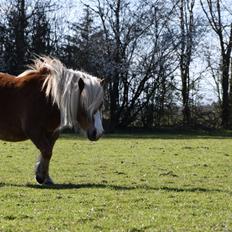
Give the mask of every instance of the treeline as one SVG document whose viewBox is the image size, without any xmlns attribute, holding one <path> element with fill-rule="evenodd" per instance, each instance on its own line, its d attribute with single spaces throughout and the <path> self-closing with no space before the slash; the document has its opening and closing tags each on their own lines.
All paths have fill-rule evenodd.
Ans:
<svg viewBox="0 0 232 232">
<path fill-rule="evenodd" d="M 83 6 L 81 12 L 74 5 L 71 12 L 76 12 L 75 17 L 66 15 L 68 9 L 52 0 L 0 0 L 0 71 L 15 74 L 21 73 L 31 61 L 35 55 L 52 55 L 62 60 L 68 67 L 84 70 L 105 80 L 105 94 L 104 115 L 106 127 L 110 130 L 128 127 L 141 127 L 145 128 L 182 126 L 186 127 L 217 128 L 221 127 L 227 129 L 232 127 L 232 61 L 231 57 L 232 39 L 232 16 L 229 4 L 220 0 L 170 0 L 166 1 L 160 0 L 94 0 Z M 203 92 L 203 88 L 210 83 L 214 84 L 210 91 Z M 214 99 L 209 100 L 207 95 L 211 95 L 214 90 Z"/>
</svg>

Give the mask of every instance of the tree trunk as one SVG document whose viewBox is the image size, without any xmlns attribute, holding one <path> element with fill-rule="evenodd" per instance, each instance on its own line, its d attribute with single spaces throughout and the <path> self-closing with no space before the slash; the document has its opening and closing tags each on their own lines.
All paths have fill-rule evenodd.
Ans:
<svg viewBox="0 0 232 232">
<path fill-rule="evenodd" d="M 221 114 L 222 120 L 222 127 L 225 129 L 229 129 L 229 125 L 230 125 L 229 121 L 230 116 L 229 99 L 229 91 L 228 93 L 229 87 L 229 63 L 230 57 L 223 57 L 222 70 L 222 107 L 222 116 Z"/>
<path fill-rule="evenodd" d="M 193 13 L 194 1 L 191 2 L 191 8 L 189 8 L 189 16 L 185 10 L 185 5 L 188 4 L 185 0 L 181 0 L 180 5 L 180 20 L 181 38 L 181 42 L 180 47 L 181 45 L 180 62 L 180 71 L 182 86 L 182 96 L 183 112 L 182 110 L 183 116 L 183 125 L 189 127 L 191 123 L 191 113 L 189 104 L 190 86 L 190 77 L 189 68 L 192 54 L 193 26 Z"/>
<path fill-rule="evenodd" d="M 24 70 L 25 58 L 26 49 L 25 46 L 25 32 L 26 24 L 25 5 L 25 0 L 18 0 L 18 25 L 16 29 L 16 33 L 15 37 L 16 41 L 15 40 L 16 46 L 16 51 L 17 65 L 16 72 L 17 74 L 23 71 Z"/>
<path fill-rule="evenodd" d="M 222 106 L 222 125 L 224 129 L 229 129 L 231 125 L 230 120 L 230 105 L 231 105 L 229 101 L 230 101 L 229 96 L 231 95 L 231 91 L 232 91 L 230 88 L 230 94 L 229 91 L 229 82 L 231 81 L 229 77 L 230 65 L 231 58 L 232 42 L 232 23 L 230 26 L 230 31 L 229 42 L 227 46 L 227 50 L 222 53 L 222 68 L 221 66 L 222 72 L 222 89 L 223 93 Z"/>
<path fill-rule="evenodd" d="M 222 98 L 221 115 L 222 123 L 222 127 L 227 130 L 230 126 L 230 106 L 229 91 L 229 71 L 231 55 L 232 43 L 232 22 L 230 25 L 230 29 L 228 41 L 225 40 L 227 34 L 223 32 L 226 27 L 223 25 L 222 20 L 222 15 L 221 4 L 222 4 L 220 0 L 215 1 L 209 0 L 207 2 L 208 8 L 208 12 L 206 9 L 203 4 L 203 0 L 200 0 L 200 3 L 205 14 L 208 20 L 210 25 L 217 35 L 219 40 L 221 52 L 221 65 L 220 69 L 221 73 L 221 78 Z M 231 89 L 230 87 L 230 91 L 231 93 Z"/>
<path fill-rule="evenodd" d="M 120 48 L 120 16 L 121 0 L 117 0 L 115 12 L 115 42 L 114 61 L 115 65 L 114 70 L 113 82 L 111 86 L 110 101 L 110 113 L 111 127 L 111 131 L 113 131 L 117 127 L 119 123 L 119 119 L 120 115 L 118 114 L 119 110 L 119 85 L 120 71 L 119 69 L 121 61 Z"/>
</svg>

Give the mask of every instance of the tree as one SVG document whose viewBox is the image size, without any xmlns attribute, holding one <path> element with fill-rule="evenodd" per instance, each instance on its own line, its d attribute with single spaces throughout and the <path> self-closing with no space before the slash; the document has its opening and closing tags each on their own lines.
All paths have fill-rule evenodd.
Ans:
<svg viewBox="0 0 232 232">
<path fill-rule="evenodd" d="M 51 4 L 51 0 L 42 1 L 40 0 L 35 1 L 15 0 L 10 1 L 5 1 L 3 5 L 4 11 L 5 13 L 3 19 L 2 19 L 4 23 L 2 28 L 3 32 L 0 37 L 3 39 L 2 47 L 4 48 L 3 56 L 2 58 L 5 64 L 4 71 L 17 75 L 18 74 L 25 70 L 26 66 L 35 55 L 42 54 L 49 54 L 53 50 L 55 50 L 55 45 L 52 41 L 51 37 L 53 30 L 51 22 L 53 19 L 48 17 L 48 13 L 53 12 L 55 4 Z"/>
<path fill-rule="evenodd" d="M 5 49 L 4 58 L 7 62 L 6 63 L 6 71 L 13 73 L 13 74 L 17 74 L 24 70 L 25 61 L 26 53 L 27 42 L 26 39 L 26 28 L 28 24 L 28 19 L 26 15 L 26 13 L 25 0 L 17 0 L 10 2 L 8 14 L 6 16 L 5 22 L 6 22 L 5 26 L 6 30 L 4 44 Z"/>
<path fill-rule="evenodd" d="M 94 41 L 97 32 L 93 26 L 93 22 L 94 20 L 91 12 L 88 6 L 84 10 L 84 16 L 77 22 L 70 23 L 71 35 L 66 36 L 66 42 L 64 50 L 65 53 L 68 54 L 66 59 L 64 59 L 66 63 L 71 64 L 73 68 L 86 70 L 85 71 L 96 75 L 96 68 L 94 62 L 95 56 L 97 55 L 95 51 L 97 47 L 96 41 Z"/>
<path fill-rule="evenodd" d="M 36 1 L 35 5 L 31 14 L 30 23 L 30 32 L 31 30 L 30 37 L 31 35 L 30 42 L 30 51 L 34 54 L 39 55 L 50 54 L 52 50 L 51 39 L 51 25 L 49 21 L 50 20 L 47 15 L 49 11 L 50 12 L 53 11 L 53 5 L 48 1 Z"/>
<path fill-rule="evenodd" d="M 166 49 L 162 61 L 165 63 L 164 59 L 169 57 L 167 52 L 168 48 L 163 42 L 167 42 L 168 46 L 173 46 L 168 42 L 168 37 L 164 38 L 165 34 L 168 30 L 166 25 L 170 18 L 171 11 L 163 1 L 140 1 L 134 5 L 130 2 L 125 0 L 110 1 L 102 0 L 97 0 L 95 7 L 89 7 L 100 20 L 99 28 L 101 31 L 101 44 L 102 50 L 98 47 L 97 51 L 101 51 L 102 62 L 101 66 L 103 71 L 101 76 L 106 78 L 106 103 L 109 108 L 109 118 L 112 129 L 119 127 L 124 127 L 129 125 L 134 122 L 145 105 L 145 101 L 149 101 L 153 98 L 155 90 L 159 86 L 156 84 L 158 69 L 158 59 L 162 46 Z M 155 32 L 157 30 L 157 38 L 153 38 Z M 143 95 L 145 88 L 147 93 Z M 158 42 L 163 40 L 162 43 Z"/>
<path fill-rule="evenodd" d="M 220 67 L 221 77 L 222 99 L 222 108 L 221 113 L 222 123 L 222 127 L 226 129 L 230 127 L 230 105 L 229 92 L 230 78 L 229 74 L 230 70 L 231 55 L 232 43 L 232 23 L 227 24 L 227 23 L 223 21 L 222 11 L 223 5 L 220 0 L 214 0 L 216 1 L 208 0 L 205 5 L 202 0 L 200 0 L 201 5 L 204 12 L 208 20 L 210 26 L 217 36 L 219 42 L 220 50 Z"/>
<path fill-rule="evenodd" d="M 190 98 L 190 94 L 193 89 L 193 81 L 191 77 L 190 70 L 190 66 L 193 59 L 193 53 L 196 48 L 196 43 L 195 41 L 197 37 L 196 34 L 197 26 L 196 21 L 194 17 L 194 12 L 195 0 L 185 1 L 187 0 L 181 0 L 177 1 L 177 5 L 179 20 L 179 40 L 175 41 L 179 44 L 177 51 L 179 62 L 179 66 L 181 81 L 181 91 L 183 110 L 183 123 L 186 127 L 191 125 L 191 111 L 190 106 L 191 102 Z"/>
<path fill-rule="evenodd" d="M 3 16 L 2 18 L 1 16 L 0 25 L 0 71 L 3 71 L 4 72 L 6 67 L 5 66 L 4 57 L 5 47 L 4 43 L 5 43 L 6 32 L 6 28 L 5 23 L 3 19 Z M 0 5 L 0 15 L 2 16 L 2 10 Z"/>
</svg>

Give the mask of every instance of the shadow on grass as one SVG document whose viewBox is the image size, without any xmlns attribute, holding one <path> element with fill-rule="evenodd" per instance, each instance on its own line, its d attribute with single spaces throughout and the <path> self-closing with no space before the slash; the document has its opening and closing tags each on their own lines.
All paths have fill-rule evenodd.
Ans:
<svg viewBox="0 0 232 232">
<path fill-rule="evenodd" d="M 159 187 L 154 187 L 146 185 L 130 186 L 125 186 L 108 184 L 98 183 L 92 183 L 72 184 L 73 183 L 63 184 L 45 185 L 31 184 L 29 183 L 25 185 L 14 184 L 0 183 L 0 187 L 19 187 L 37 189 L 43 189 L 60 190 L 81 189 L 108 189 L 117 191 L 121 191 L 142 190 L 154 191 L 175 192 L 189 192 L 189 193 L 193 192 L 200 193 L 216 193 L 214 192 L 222 193 L 226 193 L 232 195 L 232 192 L 220 189 L 213 189 L 198 187 L 189 187 L 183 188 L 163 186 Z"/>
<path fill-rule="evenodd" d="M 99 189 L 109 189 L 119 191 L 141 190 L 159 191 L 174 192 L 227 192 L 223 190 L 219 189 L 210 189 L 197 187 L 191 188 L 177 188 L 164 186 L 162 187 L 154 187 L 145 185 L 131 186 L 124 186 L 118 185 L 104 184 L 98 183 L 100 184 L 90 183 L 85 183 L 81 184 L 56 184 L 53 186 L 48 186 L 40 185 L 28 184 L 25 186 L 32 188 L 38 188 L 45 189 L 43 188 L 50 189 Z M 232 194 L 232 193 L 228 192 L 226 193 L 228 193 Z"/>
</svg>

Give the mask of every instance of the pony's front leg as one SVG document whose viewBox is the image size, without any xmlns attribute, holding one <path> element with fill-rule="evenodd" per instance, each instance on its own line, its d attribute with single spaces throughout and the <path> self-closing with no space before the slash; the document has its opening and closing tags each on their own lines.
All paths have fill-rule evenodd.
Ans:
<svg viewBox="0 0 232 232">
<path fill-rule="evenodd" d="M 53 184 L 53 182 L 49 175 L 49 165 L 52 154 L 53 147 L 55 143 L 55 142 L 59 135 L 59 131 L 57 131 L 50 133 L 42 133 L 44 132 L 39 133 L 39 130 L 35 130 L 31 131 L 29 130 L 27 134 L 28 136 L 40 151 L 41 153 L 36 164 L 35 170 L 36 178 L 37 182 L 41 184 Z"/>
<path fill-rule="evenodd" d="M 35 173 L 37 182 L 41 184 L 50 185 L 54 184 L 50 176 L 49 175 L 49 167 L 50 159 L 46 158 L 43 157 L 45 156 L 41 154 L 39 157 L 37 163 L 36 161 Z"/>
<path fill-rule="evenodd" d="M 41 152 L 41 155 L 40 155 L 36 164 L 36 171 L 35 169 L 36 178 L 37 182 L 41 184 L 51 185 L 54 184 L 50 176 L 49 175 L 49 165 L 52 154 L 52 152 L 54 145 L 56 141 L 59 136 L 59 130 L 57 130 L 51 133 L 47 133 L 43 140 L 40 141 L 40 144 L 37 143 L 37 146 Z M 41 141 L 44 141 L 42 144 Z"/>
<path fill-rule="evenodd" d="M 53 144 L 51 144 L 51 141 L 45 136 L 32 136 L 30 137 L 32 141 L 40 151 L 41 153 L 36 164 L 35 171 L 36 179 L 38 183 L 43 184 L 54 184 L 49 176 L 49 165 L 52 154 Z"/>
</svg>

